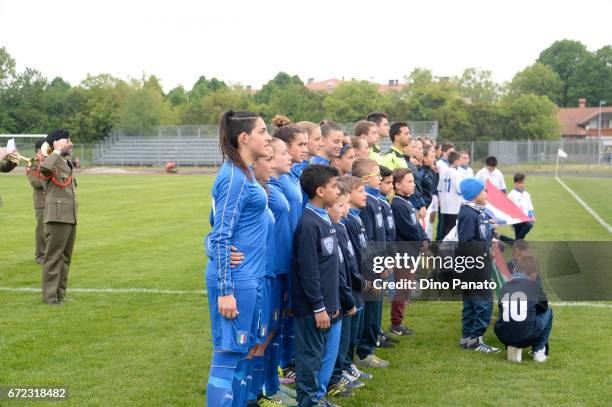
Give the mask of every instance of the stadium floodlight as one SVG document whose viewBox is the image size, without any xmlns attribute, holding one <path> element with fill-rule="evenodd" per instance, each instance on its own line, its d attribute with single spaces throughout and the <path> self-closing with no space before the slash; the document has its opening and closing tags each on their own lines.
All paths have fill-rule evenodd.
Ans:
<svg viewBox="0 0 612 407">
<path fill-rule="evenodd" d="M 600 147 L 600 152 L 601 150 L 601 136 L 602 138 L 601 130 L 602 122 L 601 118 L 602 114 L 602 106 L 608 103 L 604 100 L 600 100 L 599 104 L 599 108 L 598 127 L 598 136 Z M 601 151 L 598 158 L 598 164 L 601 164 Z"/>
</svg>

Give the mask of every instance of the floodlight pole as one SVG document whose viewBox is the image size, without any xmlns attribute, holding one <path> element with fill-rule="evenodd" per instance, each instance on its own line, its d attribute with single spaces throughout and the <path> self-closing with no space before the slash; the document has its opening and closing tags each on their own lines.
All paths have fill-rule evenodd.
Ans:
<svg viewBox="0 0 612 407">
<path fill-rule="evenodd" d="M 601 132 L 602 120 L 602 106 L 607 103 L 605 100 L 601 100 L 599 103 L 598 127 L 598 141 L 599 147 L 598 164 L 601 164 L 601 152 L 602 136 Z"/>
</svg>

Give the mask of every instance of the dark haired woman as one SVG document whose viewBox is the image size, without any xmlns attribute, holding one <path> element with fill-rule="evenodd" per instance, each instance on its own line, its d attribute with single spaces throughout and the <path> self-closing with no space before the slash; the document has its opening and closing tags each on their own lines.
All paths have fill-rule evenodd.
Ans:
<svg viewBox="0 0 612 407">
<path fill-rule="evenodd" d="M 289 217 L 289 237 L 292 242 L 295 229 L 303 212 L 304 198 L 300 184 L 299 179 L 304 168 L 309 165 L 308 158 L 308 134 L 306 129 L 293 123 L 283 115 L 276 115 L 271 122 L 276 128 L 273 135 L 284 142 L 292 163 L 290 171 L 281 175 L 277 183 L 290 206 Z M 280 350 L 280 364 L 286 384 L 295 379 L 294 361 L 295 341 L 293 326 L 293 317 L 289 314 L 290 306 L 289 302 L 291 287 L 290 273 L 283 273 L 279 278 L 281 285 L 281 293 L 283 301 L 283 311 L 281 327 Z"/>
<path fill-rule="evenodd" d="M 220 144 L 224 162 L 218 173 L 212 188 L 212 212 L 211 219 L 212 229 L 206 240 L 207 252 L 209 259 L 206 271 L 206 279 L 212 331 L 213 354 L 207 388 L 207 405 L 212 406 L 241 406 L 246 404 L 246 376 L 253 350 L 258 340 L 259 320 L 261 311 L 265 264 L 266 230 L 261 227 L 267 216 L 267 196 L 262 186 L 256 181 L 251 167 L 255 160 L 268 154 L 267 148 L 271 138 L 262 119 L 254 113 L 229 111 L 223 115 L 220 125 Z M 232 245 L 244 255 L 244 261 L 234 267 L 230 267 Z"/>
</svg>

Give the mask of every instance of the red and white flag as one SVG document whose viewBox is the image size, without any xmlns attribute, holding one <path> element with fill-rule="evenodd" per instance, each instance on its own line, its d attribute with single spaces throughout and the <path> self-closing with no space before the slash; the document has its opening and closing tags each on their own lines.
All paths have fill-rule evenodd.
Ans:
<svg viewBox="0 0 612 407">
<path fill-rule="evenodd" d="M 531 219 L 500 190 L 488 180 L 486 182 L 486 187 L 488 195 L 488 202 L 485 208 L 495 220 L 497 224 L 507 224 L 511 225 L 516 223 L 529 222 Z"/>
</svg>

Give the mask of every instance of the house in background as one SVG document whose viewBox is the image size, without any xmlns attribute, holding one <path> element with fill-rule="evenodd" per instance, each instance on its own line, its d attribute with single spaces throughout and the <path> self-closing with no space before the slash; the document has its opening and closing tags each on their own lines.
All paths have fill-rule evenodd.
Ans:
<svg viewBox="0 0 612 407">
<path fill-rule="evenodd" d="M 321 91 L 330 92 L 334 89 L 339 85 L 344 82 L 344 79 L 337 79 L 333 78 L 322 81 L 315 82 L 313 78 L 309 78 L 305 85 L 308 89 L 316 91 Z M 408 85 L 406 84 L 400 84 L 398 79 L 388 80 L 388 84 L 377 84 L 379 92 L 383 93 L 390 91 L 398 91 L 402 89 Z M 355 80 L 353 77 L 351 80 Z"/>
<path fill-rule="evenodd" d="M 574 108 L 560 108 L 558 111 L 558 118 L 562 126 L 562 132 L 561 136 L 565 138 L 587 138 L 597 137 L 600 135 L 598 126 L 600 110 L 599 106 L 593 107 L 586 107 L 586 99 L 582 98 L 579 101 L 579 106 Z M 612 107 L 608 106 L 602 106 L 601 111 L 601 136 L 612 137 Z"/>
</svg>

